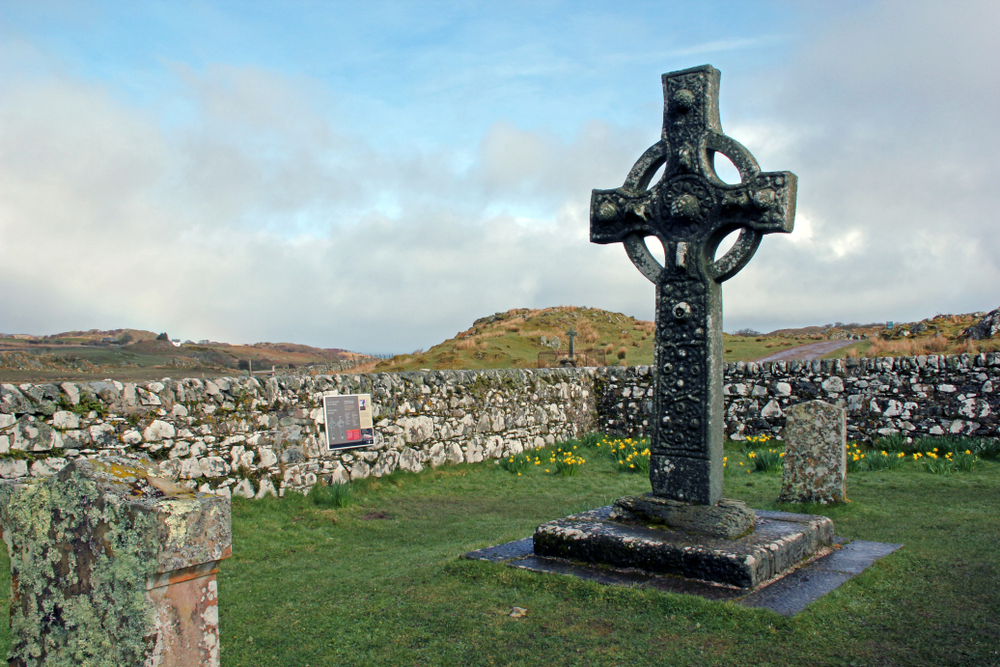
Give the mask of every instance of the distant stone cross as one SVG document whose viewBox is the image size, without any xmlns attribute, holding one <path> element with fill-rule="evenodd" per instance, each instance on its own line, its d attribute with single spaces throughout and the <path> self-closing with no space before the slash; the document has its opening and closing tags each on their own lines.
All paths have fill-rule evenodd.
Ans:
<svg viewBox="0 0 1000 667">
<path fill-rule="evenodd" d="M 578 335 L 576 331 L 572 327 L 565 333 L 569 338 L 568 356 L 571 361 L 574 357 L 574 338 Z"/>
<path fill-rule="evenodd" d="M 634 165 L 621 188 L 593 191 L 591 205 L 591 241 L 604 244 L 622 242 L 632 262 L 656 286 L 655 423 L 652 435 L 650 477 L 654 495 L 695 504 L 715 504 L 722 496 L 724 431 L 722 313 L 721 282 L 734 276 L 754 255 L 764 234 L 793 230 L 797 178 L 792 172 L 762 172 L 747 148 L 722 133 L 718 109 L 719 71 L 707 65 L 662 75 L 665 102 L 661 140 L 648 149 Z M 719 178 L 713 166 L 715 152 L 728 157 L 739 171 L 741 182 L 730 186 Z M 645 245 L 647 236 L 655 236 L 664 247 L 665 266 L 660 264 Z M 738 241 L 718 260 L 714 255 L 724 237 L 740 229 Z M 650 188 L 650 180 L 663 164 L 663 176 Z"/>
</svg>

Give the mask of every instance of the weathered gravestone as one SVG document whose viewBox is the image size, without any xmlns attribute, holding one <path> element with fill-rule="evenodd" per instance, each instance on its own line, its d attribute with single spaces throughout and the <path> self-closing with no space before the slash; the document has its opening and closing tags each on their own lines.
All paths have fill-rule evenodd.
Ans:
<svg viewBox="0 0 1000 667">
<path fill-rule="evenodd" d="M 0 485 L 0 519 L 11 562 L 11 646 L 8 658 L 10 666 L 115 665 L 119 667 L 196 667 L 220 665 L 216 574 L 219 561 L 231 555 L 230 503 L 227 499 L 210 494 L 192 493 L 158 477 L 136 460 L 112 459 L 73 461 L 54 477 L 25 484 Z"/>
<path fill-rule="evenodd" d="M 534 553 L 686 575 L 743 587 L 753 587 L 830 542 L 833 524 L 823 517 L 800 517 L 782 522 L 768 520 L 766 530 L 755 530 L 756 515 L 739 500 L 722 500 L 724 423 L 721 283 L 736 274 L 754 255 L 764 234 L 792 231 L 797 177 L 789 172 L 762 172 L 748 149 L 722 133 L 718 108 L 719 72 L 708 65 L 663 75 L 664 109 L 661 140 L 648 149 L 634 165 L 620 189 L 594 190 L 591 203 L 591 242 L 623 243 L 632 262 L 656 286 L 655 395 L 650 467 L 651 495 L 618 499 L 611 513 L 587 513 L 541 525 L 534 534 Z M 713 166 L 716 152 L 728 157 L 739 171 L 741 182 L 730 186 L 720 179 Z M 666 260 L 662 266 L 647 248 L 646 237 L 654 237 L 663 247 Z M 714 257 L 723 238 L 739 230 L 738 240 L 721 258 Z M 664 175 L 653 185 L 650 181 L 662 165 Z"/>
<path fill-rule="evenodd" d="M 795 405 L 786 411 L 786 423 L 783 433 L 785 452 L 783 463 L 783 480 L 779 502 L 827 504 L 846 501 L 846 409 L 815 400 Z"/>
</svg>

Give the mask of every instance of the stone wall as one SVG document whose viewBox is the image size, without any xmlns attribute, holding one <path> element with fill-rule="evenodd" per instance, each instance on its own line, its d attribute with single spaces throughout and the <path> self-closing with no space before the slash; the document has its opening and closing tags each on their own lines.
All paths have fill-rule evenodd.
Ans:
<svg viewBox="0 0 1000 667">
<path fill-rule="evenodd" d="M 99 382 L 0 386 L 0 477 L 45 476 L 60 470 L 71 458 L 113 453 L 149 455 L 166 475 L 203 490 L 257 497 L 289 489 L 304 490 L 321 478 L 333 482 L 387 474 L 397 469 L 416 471 L 427 465 L 482 461 L 557 442 L 591 430 L 634 436 L 647 435 L 651 431 L 653 399 L 651 367 L 626 368 L 419 372 L 384 374 L 249 378 L 164 380 L 146 383 Z M 897 431 L 911 436 L 948 434 L 1000 436 L 1000 354 L 726 364 L 726 434 L 737 440 L 760 433 L 779 434 L 789 405 L 819 398 L 848 409 L 848 439 L 863 441 Z M 373 398 L 377 442 L 371 449 L 324 453 L 323 394 L 371 393 Z"/>
<path fill-rule="evenodd" d="M 416 472 L 426 465 L 483 461 L 567 439 L 592 429 L 594 369 L 556 370 L 451 371 L 386 374 L 285 377 L 263 381 L 249 377 L 208 380 L 190 379 L 139 383 L 103 382 L 0 386 L 0 477 L 46 476 L 60 470 L 71 458 L 104 454 L 148 454 L 165 475 L 204 491 L 259 497 L 288 489 L 305 490 L 322 477 L 331 483 L 387 474 L 399 468 Z M 338 453 L 324 452 L 323 394 L 371 393 L 376 435 L 374 447 Z"/>
<path fill-rule="evenodd" d="M 865 443 L 879 436 L 897 432 L 912 437 L 931 435 L 968 435 L 997 437 L 1000 433 L 1000 353 L 970 355 L 933 355 L 893 358 L 727 363 L 725 371 L 726 434 L 736 441 L 752 435 L 781 433 L 786 408 L 800 402 L 819 399 L 847 408 L 848 438 Z M 602 369 L 595 388 L 598 409 L 597 430 L 633 436 L 649 435 L 653 405 L 652 376 L 648 367 Z"/>
</svg>

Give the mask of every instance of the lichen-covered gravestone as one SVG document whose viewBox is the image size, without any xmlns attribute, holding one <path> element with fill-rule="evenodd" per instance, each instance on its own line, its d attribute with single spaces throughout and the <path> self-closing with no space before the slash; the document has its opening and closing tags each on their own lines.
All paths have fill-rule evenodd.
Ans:
<svg viewBox="0 0 1000 667">
<path fill-rule="evenodd" d="M 161 478 L 137 460 L 113 459 L 73 461 L 54 477 L 25 484 L 0 485 L 0 522 L 11 559 L 11 645 L 8 665 L 21 667 L 38 666 L 195 667 L 220 665 L 216 575 L 219 561 L 231 555 L 230 503 L 221 496 L 189 492 Z"/>
<path fill-rule="evenodd" d="M 783 432 L 785 448 L 782 489 L 778 502 L 797 503 L 816 503 L 825 504 L 846 501 L 846 409 L 815 400 L 797 404 L 786 411 L 786 425 Z"/>
</svg>

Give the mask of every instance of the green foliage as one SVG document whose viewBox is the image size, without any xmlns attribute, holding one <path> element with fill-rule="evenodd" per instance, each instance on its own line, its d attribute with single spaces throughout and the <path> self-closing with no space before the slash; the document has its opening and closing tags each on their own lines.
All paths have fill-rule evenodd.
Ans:
<svg viewBox="0 0 1000 667">
<path fill-rule="evenodd" d="M 992 453 L 994 439 L 945 436 L 941 437 L 928 436 L 917 438 L 913 443 L 906 443 L 904 439 L 894 439 L 890 437 L 875 440 L 875 446 L 886 445 L 884 449 L 866 449 L 853 442 L 847 446 L 847 469 L 849 473 L 898 469 L 908 462 L 917 462 L 920 469 L 936 475 L 945 475 L 956 472 L 970 472 L 978 467 L 982 459 L 990 457 L 982 456 L 983 452 Z"/>
<path fill-rule="evenodd" d="M 351 483 L 338 483 L 330 484 L 320 483 L 313 486 L 308 496 L 309 500 L 315 505 L 319 507 L 336 508 L 344 508 L 348 507 L 354 503 L 354 489 Z"/>
<path fill-rule="evenodd" d="M 932 474 L 948 474 L 955 471 L 955 467 L 954 463 L 950 458 L 933 455 L 922 458 L 922 465 L 923 469 Z"/>
<path fill-rule="evenodd" d="M 991 460 L 996 460 L 1000 459 L 1000 438 L 980 438 L 976 444 L 974 450 L 982 459 Z"/>
<path fill-rule="evenodd" d="M 154 461 L 160 461 L 165 460 L 169 458 L 170 451 L 170 447 L 163 446 L 153 451 L 150 449 L 145 450 L 150 459 Z"/>
<path fill-rule="evenodd" d="M 879 450 L 881 451 L 875 451 L 867 452 L 864 460 L 865 464 L 862 468 L 871 471 L 895 469 L 901 467 L 905 461 L 906 454 L 902 451 Z"/>
<path fill-rule="evenodd" d="M 908 448 L 907 445 L 907 438 L 901 434 L 895 433 L 889 435 L 876 438 L 873 442 L 873 447 L 876 451 L 897 452 L 906 452 Z"/>
<path fill-rule="evenodd" d="M 754 472 L 769 473 L 781 471 L 784 452 L 779 449 L 771 448 L 766 449 L 757 449 L 749 451 L 746 455 L 751 468 Z"/>
<path fill-rule="evenodd" d="M 554 473 L 563 476 L 575 476 L 586 462 L 586 460 L 576 453 L 577 446 L 573 446 L 564 450 L 561 446 L 551 453 L 549 464 L 555 466 Z"/>
<path fill-rule="evenodd" d="M 766 434 L 759 434 L 761 435 L 748 436 L 743 442 L 742 447 L 745 454 L 749 454 L 750 452 L 767 446 L 776 442 L 772 435 Z"/>
<path fill-rule="evenodd" d="M 528 471 L 532 465 L 534 459 L 530 454 L 522 453 L 500 459 L 499 464 L 501 468 L 512 474 L 520 475 Z"/>
<path fill-rule="evenodd" d="M 79 415 L 85 415 L 92 411 L 96 412 L 101 417 L 105 416 L 108 412 L 107 406 L 102 403 L 93 394 L 81 394 L 78 404 L 72 404 L 65 395 L 60 395 L 57 401 L 59 408 L 63 410 L 72 412 Z"/>
</svg>

